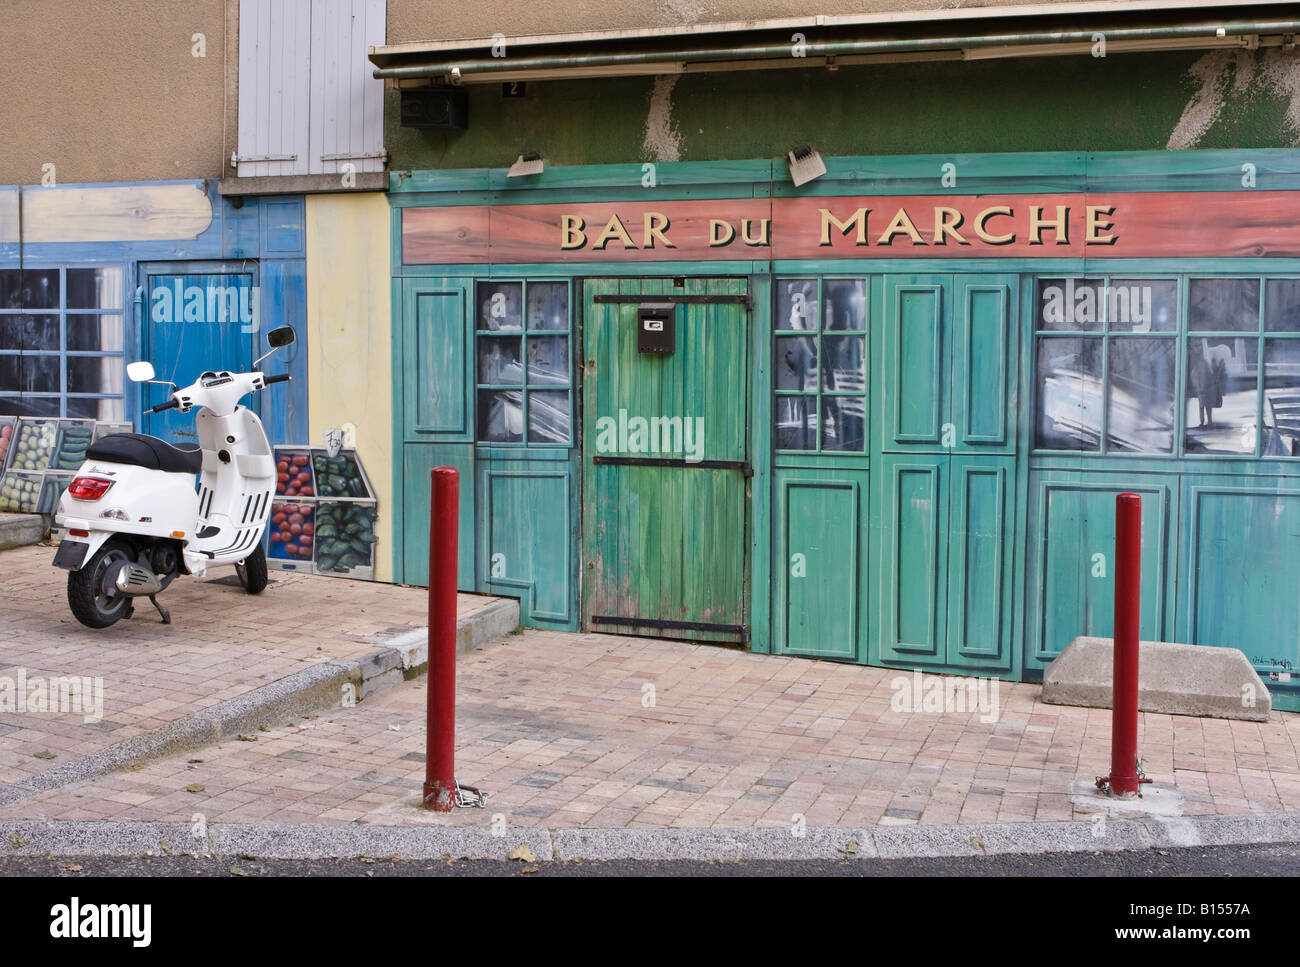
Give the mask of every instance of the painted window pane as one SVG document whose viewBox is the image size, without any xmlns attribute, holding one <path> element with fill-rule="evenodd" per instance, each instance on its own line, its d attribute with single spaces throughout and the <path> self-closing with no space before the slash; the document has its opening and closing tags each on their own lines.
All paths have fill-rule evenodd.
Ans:
<svg viewBox="0 0 1300 967">
<path fill-rule="evenodd" d="M 822 365 L 822 389 L 828 391 L 864 393 L 866 371 L 865 336 L 826 336 L 822 337 L 823 354 Z"/>
<path fill-rule="evenodd" d="M 34 309 L 59 308 L 59 269 L 26 269 L 21 272 L 16 269 L 0 270 L 0 308 L 29 308 Z"/>
<path fill-rule="evenodd" d="M 68 269 L 66 273 L 67 297 L 66 304 L 69 309 L 122 309 L 122 270 L 117 267 Z"/>
<path fill-rule="evenodd" d="M 505 337 L 483 336 L 478 339 L 478 382 L 485 384 L 517 385 L 522 383 L 521 336 Z"/>
<path fill-rule="evenodd" d="M 817 396 L 809 396 L 782 396 L 775 399 L 776 417 L 776 448 L 788 450 L 817 450 Z"/>
<path fill-rule="evenodd" d="M 71 417 L 116 422 L 125 422 L 125 408 L 123 398 L 101 398 L 69 397 L 67 401 L 67 416 Z"/>
<path fill-rule="evenodd" d="M 822 397 L 822 449 L 828 451 L 840 451 L 863 452 L 865 444 L 864 425 L 865 404 L 862 397 Z"/>
<path fill-rule="evenodd" d="M 569 395 L 567 391 L 532 391 L 528 395 L 528 442 L 532 444 L 553 445 L 568 445 L 570 438 L 570 418 Z"/>
<path fill-rule="evenodd" d="M 72 351 L 108 351 L 121 352 L 123 348 L 123 317 L 117 313 L 103 315 L 67 315 L 67 350 Z"/>
<path fill-rule="evenodd" d="M 0 315 L 0 350 L 42 351 L 58 352 L 60 347 L 59 320 L 58 315 L 47 315 L 16 314 L 12 315 Z"/>
<path fill-rule="evenodd" d="M 1111 339 L 1109 349 L 1109 376 L 1107 382 L 1109 397 L 1108 433 L 1108 450 L 1122 452 L 1170 453 L 1173 449 L 1175 413 L 1175 339 L 1132 337 Z"/>
<path fill-rule="evenodd" d="M 1188 282 L 1188 327 L 1190 331 L 1259 331 L 1259 315 L 1260 279 L 1193 278 Z"/>
<path fill-rule="evenodd" d="M 113 394 L 123 392 L 124 360 L 119 356 L 102 356 L 98 357 L 70 356 L 67 359 L 67 389 L 68 393 Z"/>
<path fill-rule="evenodd" d="M 1106 291 L 1107 318 L 1111 332 L 1173 332 L 1177 330 L 1178 318 L 1178 285 L 1174 280 L 1112 279 Z"/>
<path fill-rule="evenodd" d="M 515 390 L 503 391 L 479 390 L 478 395 L 478 440 L 488 442 L 513 443 L 522 442 L 523 434 L 522 403 L 522 392 Z"/>
<path fill-rule="evenodd" d="M 1254 454 L 1255 450 L 1258 340 L 1251 338 L 1194 338 L 1187 341 L 1185 448 L 1186 453 Z"/>
<path fill-rule="evenodd" d="M 60 413 L 60 401 L 58 397 L 10 396 L 0 395 L 0 414 L 20 416 L 39 417 L 58 417 Z"/>
<path fill-rule="evenodd" d="M 1038 281 L 1037 328 L 1046 331 L 1100 331 L 1104 314 L 1104 283 L 1103 279 L 1081 278 L 1045 278 Z"/>
<path fill-rule="evenodd" d="M 529 329 L 554 330 L 566 330 L 569 326 L 569 285 L 564 282 L 529 282 L 528 287 L 527 325 Z"/>
<path fill-rule="evenodd" d="M 815 390 L 817 386 L 817 353 L 815 337 L 777 337 L 776 344 L 775 373 L 775 385 L 778 390 Z"/>
<path fill-rule="evenodd" d="M 477 301 L 478 307 L 477 328 L 484 331 L 519 330 L 523 328 L 522 283 L 516 282 L 504 282 L 496 283 L 480 282 L 477 286 Z"/>
<path fill-rule="evenodd" d="M 1038 341 L 1036 374 L 1038 407 L 1036 425 L 1035 447 L 1046 449 L 1082 451 L 1099 450 L 1102 421 L 1102 339 L 1067 337 L 1043 337 Z"/>
<path fill-rule="evenodd" d="M 1300 456 L 1300 339 L 1268 339 L 1265 346 L 1264 374 L 1265 382 L 1265 401 L 1263 418 L 1264 436 L 1262 443 L 1262 456 Z"/>
<path fill-rule="evenodd" d="M 816 330 L 819 324 L 818 309 L 818 288 L 817 281 L 813 279 L 803 280 L 779 280 L 776 285 L 777 294 L 774 327 L 778 330 Z"/>
<path fill-rule="evenodd" d="M 567 335 L 560 336 L 529 336 L 527 342 L 527 380 L 530 385 L 543 384 L 567 384 L 569 380 L 569 356 Z"/>
<path fill-rule="evenodd" d="M 1300 332 L 1300 279 L 1271 279 L 1266 281 L 1266 308 L 1265 329 L 1274 332 Z"/>
<path fill-rule="evenodd" d="M 824 329 L 866 331 L 866 299 L 865 280 L 826 280 L 823 284 L 825 307 Z"/>
</svg>

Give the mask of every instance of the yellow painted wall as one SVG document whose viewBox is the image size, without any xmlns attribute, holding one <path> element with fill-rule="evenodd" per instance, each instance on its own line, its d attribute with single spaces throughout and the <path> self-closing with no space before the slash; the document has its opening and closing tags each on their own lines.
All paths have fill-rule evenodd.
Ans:
<svg viewBox="0 0 1300 967">
<path fill-rule="evenodd" d="M 376 580 L 391 581 L 394 524 L 391 383 L 391 279 L 389 241 L 390 210 L 386 195 L 368 194 L 309 195 L 306 199 L 306 224 L 309 379 L 309 424 L 312 443 L 321 443 L 325 429 L 355 424 L 357 452 L 378 497 Z"/>
</svg>

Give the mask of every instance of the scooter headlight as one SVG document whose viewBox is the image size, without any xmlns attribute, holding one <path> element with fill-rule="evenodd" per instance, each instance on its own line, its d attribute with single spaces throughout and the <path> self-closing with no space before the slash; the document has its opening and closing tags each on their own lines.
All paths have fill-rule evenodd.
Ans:
<svg viewBox="0 0 1300 967">
<path fill-rule="evenodd" d="M 100 517 L 122 521 L 129 521 L 130 519 L 126 511 L 121 508 L 116 507 L 107 509 L 101 513 Z"/>
</svg>

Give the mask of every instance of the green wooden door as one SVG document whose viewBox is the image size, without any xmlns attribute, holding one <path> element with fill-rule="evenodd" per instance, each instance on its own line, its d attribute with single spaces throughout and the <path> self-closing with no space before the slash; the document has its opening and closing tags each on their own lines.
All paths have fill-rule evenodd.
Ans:
<svg viewBox="0 0 1300 967">
<path fill-rule="evenodd" d="M 1015 488 L 1015 276 L 885 276 L 880 425 L 873 453 L 880 469 L 881 573 L 880 655 L 883 662 L 959 668 L 1010 668 Z"/>
<path fill-rule="evenodd" d="M 667 279 L 587 281 L 584 296 L 582 623 L 591 630 L 720 641 L 743 641 L 746 635 L 748 493 L 747 456 L 749 314 L 745 280 L 687 280 L 680 289 Z M 675 303 L 676 347 L 670 355 L 638 353 L 638 304 L 642 302 Z"/>
</svg>

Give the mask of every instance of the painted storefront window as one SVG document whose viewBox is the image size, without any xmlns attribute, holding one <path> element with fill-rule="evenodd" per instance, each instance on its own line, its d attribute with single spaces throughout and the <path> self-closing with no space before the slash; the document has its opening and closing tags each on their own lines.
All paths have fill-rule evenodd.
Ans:
<svg viewBox="0 0 1300 967">
<path fill-rule="evenodd" d="M 31 417 L 66 418 L 119 422 L 125 419 L 123 277 L 120 267 L 0 269 L 0 414 Z"/>
<path fill-rule="evenodd" d="M 1300 455 L 1300 279 L 1191 277 L 1186 280 L 1186 312 L 1179 316 L 1179 280 L 1042 278 L 1037 281 L 1037 334 L 1036 357 L 1037 409 L 1035 445 L 1038 449 L 1087 452 L 1278 457 Z M 1177 439 L 1176 388 L 1181 384 L 1181 440 Z"/>
<path fill-rule="evenodd" d="M 571 412 L 570 292 L 568 282 L 530 280 L 505 282 L 481 281 L 476 284 L 476 356 L 478 417 L 477 440 L 482 443 L 539 446 L 568 446 L 572 443 Z"/>
<path fill-rule="evenodd" d="M 775 447 L 780 450 L 864 453 L 865 447 L 866 346 L 867 306 L 865 279 L 790 279 L 777 281 L 774 326 Z"/>
</svg>

